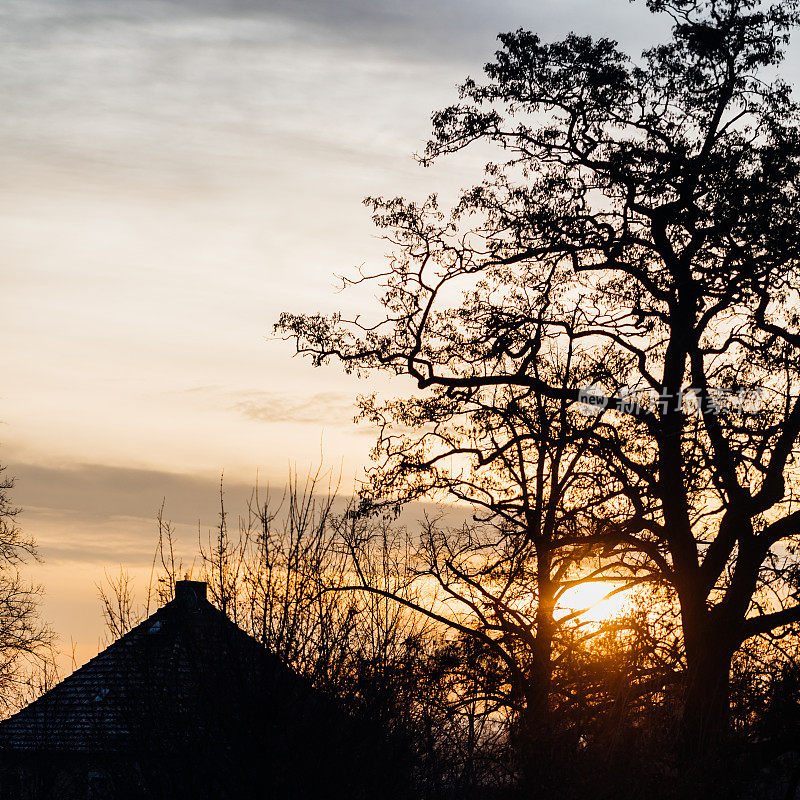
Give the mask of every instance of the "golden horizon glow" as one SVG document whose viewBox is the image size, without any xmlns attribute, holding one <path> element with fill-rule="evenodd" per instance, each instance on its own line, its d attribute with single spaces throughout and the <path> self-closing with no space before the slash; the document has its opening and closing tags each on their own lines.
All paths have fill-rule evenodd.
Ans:
<svg viewBox="0 0 800 800">
<path fill-rule="evenodd" d="M 20 523 L 39 542 L 44 564 L 30 564 L 29 577 L 47 588 L 44 612 L 68 654 L 76 642 L 78 664 L 95 653 L 105 634 L 95 584 L 121 564 L 144 586 L 152 562 L 154 517 L 162 501 L 190 551 L 198 529 L 217 524 L 216 485 L 224 470 L 228 507 L 245 508 L 253 478 L 282 487 L 288 467 L 318 464 L 321 449 L 348 485 L 368 461 L 375 431 L 352 425 L 354 396 L 373 391 L 402 395 L 414 390 L 413 380 L 357 381 L 334 365 L 322 371 L 293 356 L 292 344 L 266 339 L 281 310 L 370 315 L 375 308 L 369 287 L 338 293 L 336 275 L 383 268 L 387 248 L 360 201 L 367 195 L 420 199 L 435 191 L 445 207 L 482 176 L 485 153 L 478 149 L 422 170 L 410 157 L 430 136 L 430 113 L 455 101 L 454 87 L 492 56 L 499 30 L 531 29 L 548 41 L 563 38 L 579 19 L 583 30 L 612 34 L 634 53 L 662 40 L 650 11 L 625 2 L 472 3 L 453 15 L 451 3 L 399 4 L 381 0 L 287 3 L 153 3 L 137 0 L 110 5 L 76 0 L 13 0 L 2 8 L 0 80 L 6 101 L 0 127 L 3 186 L 0 190 L 3 283 L 6 380 L 0 400 L 1 463 L 19 480 L 11 499 L 25 510 Z M 791 82 L 800 62 L 789 54 L 783 74 Z M 588 614 L 614 613 L 608 601 Z"/>
</svg>

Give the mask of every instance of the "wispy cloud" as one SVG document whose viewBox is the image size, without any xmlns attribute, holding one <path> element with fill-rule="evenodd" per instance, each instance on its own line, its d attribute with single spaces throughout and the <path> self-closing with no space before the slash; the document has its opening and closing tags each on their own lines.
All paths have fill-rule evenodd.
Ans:
<svg viewBox="0 0 800 800">
<path fill-rule="evenodd" d="M 292 396 L 267 392 L 254 392 L 234 404 L 235 409 L 249 419 L 260 422 L 271 423 L 285 422 L 341 425 L 351 424 L 356 412 L 353 395 L 336 392 L 324 392 L 306 396 Z"/>
</svg>

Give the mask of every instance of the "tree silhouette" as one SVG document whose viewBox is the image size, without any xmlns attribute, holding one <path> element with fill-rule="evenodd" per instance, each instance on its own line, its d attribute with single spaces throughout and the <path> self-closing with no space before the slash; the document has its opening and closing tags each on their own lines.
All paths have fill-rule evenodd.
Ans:
<svg viewBox="0 0 800 800">
<path fill-rule="evenodd" d="M 582 608 L 564 608 L 562 601 L 572 588 L 589 580 L 606 585 L 610 594 L 661 580 L 662 573 L 634 548 L 616 543 L 609 551 L 606 539 L 595 534 L 596 503 L 608 503 L 609 495 L 598 472 L 592 437 L 597 420 L 576 413 L 574 400 L 546 398 L 528 389 L 501 388 L 454 400 L 439 390 L 433 398 L 396 400 L 381 404 L 371 397 L 363 400 L 363 414 L 380 428 L 376 462 L 362 496 L 365 511 L 422 498 L 441 497 L 471 509 L 472 521 L 455 529 L 442 520 L 427 520 L 413 564 L 413 580 L 394 599 L 427 613 L 438 607 L 437 619 L 467 637 L 494 662 L 495 677 L 479 694 L 485 700 L 513 715 L 516 748 L 530 755 L 522 760 L 529 779 L 541 785 L 567 738 L 574 746 L 581 733 L 571 716 L 576 691 L 571 664 L 592 640 L 613 629 L 631 631 L 630 621 L 614 620 L 600 626 L 582 618 Z M 566 385 L 582 366 L 570 351 L 561 364 L 543 359 L 532 368 L 554 384 Z M 369 538 L 358 539 L 357 526 L 347 538 L 356 565 L 369 553 Z M 365 591 L 381 591 L 361 570 L 355 570 Z M 648 686 L 653 674 L 643 669 L 632 682 Z M 414 580 L 428 591 L 409 592 Z M 597 697 L 590 704 L 596 711 L 601 704 Z"/>
<path fill-rule="evenodd" d="M 21 573 L 21 568 L 28 558 L 38 558 L 35 541 L 23 533 L 18 523 L 19 510 L 10 499 L 15 480 L 7 476 L 5 467 L 0 467 L 0 713 L 5 714 L 18 708 L 33 699 L 50 685 L 58 676 L 53 653 L 53 632 L 40 616 L 41 588 L 29 582 Z"/>
<path fill-rule="evenodd" d="M 649 10 L 672 17 L 672 38 L 632 61 L 613 41 L 573 35 L 549 45 L 523 29 L 500 37 L 502 48 L 485 68 L 487 81 L 466 80 L 459 103 L 433 115 L 434 136 L 422 157 L 423 164 L 481 142 L 498 145 L 498 161 L 487 166 L 484 182 L 465 192 L 447 216 L 433 197 L 421 204 L 399 199 L 368 201 L 395 250 L 385 272 L 357 278 L 381 285 L 383 313 L 376 321 L 284 313 L 276 326 L 318 365 L 336 358 L 350 371 L 410 376 L 430 403 L 451 403 L 463 408 L 500 387 L 556 400 L 594 400 L 600 416 L 591 433 L 610 501 L 597 509 L 595 534 L 610 548 L 636 548 L 672 588 L 680 608 L 685 664 L 683 739 L 690 752 L 702 752 L 726 732 L 731 658 L 749 638 L 799 622 L 794 551 L 800 517 L 794 499 L 800 405 L 797 396 L 800 332 L 798 305 L 800 111 L 784 81 L 773 76 L 797 16 L 795 1 L 765 7 L 754 0 L 647 0 Z M 549 381 L 536 368 L 553 351 L 580 353 L 582 367 L 565 383 Z M 759 400 L 757 409 L 738 402 L 746 394 Z"/>
</svg>

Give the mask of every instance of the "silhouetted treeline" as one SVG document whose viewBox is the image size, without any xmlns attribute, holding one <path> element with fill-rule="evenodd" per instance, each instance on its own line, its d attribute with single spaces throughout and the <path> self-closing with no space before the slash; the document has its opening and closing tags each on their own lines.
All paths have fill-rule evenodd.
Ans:
<svg viewBox="0 0 800 800">
<path fill-rule="evenodd" d="M 425 165 L 474 146 L 495 148 L 483 175 L 445 213 L 437 199 L 370 198 L 366 202 L 391 248 L 386 266 L 344 281 L 375 289 L 377 317 L 284 313 L 275 327 L 317 366 L 338 361 L 348 373 L 408 380 L 408 397 L 361 396 L 361 418 L 378 429 L 373 461 L 356 502 L 342 510 L 315 480 L 289 488 L 282 508 L 253 497 L 250 508 L 231 517 L 222 500 L 219 524 L 196 553 L 194 573 L 208 582 L 216 606 L 349 717 L 381 730 L 382 753 L 393 753 L 413 797 L 794 797 L 800 779 L 797 720 L 800 512 L 796 505 L 800 443 L 800 107 L 778 74 L 790 33 L 800 24 L 798 3 L 749 0 L 644 0 L 672 29 L 666 40 L 633 60 L 611 39 L 575 35 L 547 44 L 531 31 L 506 32 L 482 79 L 463 82 L 457 102 L 433 115 L 433 134 L 420 158 Z M 409 529 L 396 525 L 396 510 L 422 499 L 467 508 L 466 523 L 430 516 Z M 122 574 L 103 608 L 115 635 L 138 618 Z M 167 595 L 182 569 L 169 524 L 161 519 L 158 554 Z"/>
<path fill-rule="evenodd" d="M 671 28 L 664 40 L 633 58 L 610 38 L 574 34 L 550 43 L 523 29 L 499 35 L 500 47 L 480 78 L 465 79 L 453 104 L 432 114 L 432 135 L 418 159 L 427 166 L 465 150 L 491 153 L 482 175 L 445 210 L 437 198 L 376 197 L 365 200 L 390 249 L 385 266 L 359 270 L 343 284 L 375 292 L 373 307 L 355 315 L 284 312 L 274 327 L 317 367 L 337 362 L 348 374 L 391 379 L 405 397 L 361 396 L 361 417 L 379 431 L 360 507 L 366 514 L 432 496 L 468 505 L 474 517 L 462 530 L 425 530 L 414 570 L 441 593 L 441 604 L 424 608 L 430 618 L 486 647 L 503 683 L 489 696 L 511 715 L 508 727 L 514 774 L 527 793 L 621 796 L 793 793 L 795 699 L 791 691 L 800 611 L 798 591 L 800 388 L 800 107 L 780 73 L 786 44 L 800 22 L 798 3 L 751 0 L 645 0 L 645 5 Z M 629 614 L 592 626 L 571 591 L 594 582 L 636 598 Z M 420 602 L 373 586 L 356 571 L 354 585 L 419 610 Z M 356 563 L 369 558 L 357 535 L 350 549 Z"/>
<path fill-rule="evenodd" d="M 679 797 L 785 797 L 797 777 L 800 712 L 800 670 L 793 659 L 799 642 L 790 634 L 782 639 L 780 654 L 766 644 L 741 651 L 732 674 L 732 736 L 698 763 L 686 760 L 678 747 L 685 673 L 667 596 L 643 592 L 610 618 L 563 623 L 549 701 L 540 729 L 516 691 L 512 671 L 492 647 L 470 632 L 483 630 L 482 609 L 454 611 L 428 574 L 429 539 L 434 529 L 454 541 L 465 534 L 423 517 L 415 529 L 405 528 L 386 516 L 360 516 L 354 503 L 339 502 L 317 473 L 303 484 L 293 481 L 280 502 L 270 505 L 255 490 L 248 508 L 237 516 L 222 503 L 219 524 L 202 539 L 196 553 L 182 553 L 169 522 L 159 518 L 158 568 L 151 593 L 161 592 L 160 603 L 170 600 L 173 583 L 185 575 L 207 581 L 212 602 L 331 703 L 329 710 L 308 723 L 324 741 L 335 727 L 338 748 L 352 730 L 348 753 L 363 753 L 365 738 L 375 746 L 361 777 L 374 770 L 373 783 L 386 796 L 432 798 L 600 797 L 604 798 Z M 145 612 L 124 576 L 101 589 L 110 630 L 124 634 Z M 296 723 L 288 706 L 275 735 L 291 741 Z M 221 725 L 218 736 L 238 742 L 236 724 L 228 733 Z M 223 691 L 218 697 L 222 716 L 227 702 Z M 240 787 L 250 786 L 252 777 L 241 776 Z M 465 630 L 453 629 L 455 619 Z"/>
</svg>

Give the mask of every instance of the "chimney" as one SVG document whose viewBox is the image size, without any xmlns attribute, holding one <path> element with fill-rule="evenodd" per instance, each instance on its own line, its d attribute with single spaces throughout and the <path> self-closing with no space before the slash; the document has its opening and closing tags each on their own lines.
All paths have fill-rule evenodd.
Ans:
<svg viewBox="0 0 800 800">
<path fill-rule="evenodd" d="M 207 595 L 207 584 L 200 581 L 180 580 L 175 582 L 175 600 L 185 607 L 192 610 L 197 609 L 201 600 L 205 602 Z"/>
</svg>

